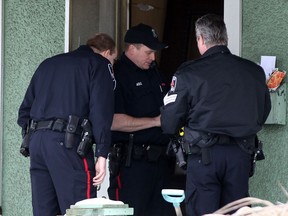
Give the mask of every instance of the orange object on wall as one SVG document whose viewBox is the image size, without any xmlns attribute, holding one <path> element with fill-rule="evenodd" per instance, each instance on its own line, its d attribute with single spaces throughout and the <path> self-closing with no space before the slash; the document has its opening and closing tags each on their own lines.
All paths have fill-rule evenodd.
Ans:
<svg viewBox="0 0 288 216">
<path fill-rule="evenodd" d="M 284 78 L 286 74 L 286 72 L 284 71 L 280 71 L 276 70 L 278 71 L 274 71 L 271 75 L 267 82 L 268 88 L 271 90 L 276 90 L 280 85 Z"/>
</svg>

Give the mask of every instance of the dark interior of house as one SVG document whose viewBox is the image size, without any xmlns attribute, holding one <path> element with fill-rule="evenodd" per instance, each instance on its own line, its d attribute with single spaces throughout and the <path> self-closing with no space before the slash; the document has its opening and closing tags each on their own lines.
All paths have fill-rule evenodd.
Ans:
<svg viewBox="0 0 288 216">
<path fill-rule="evenodd" d="M 159 38 L 169 46 L 167 49 L 163 49 L 159 55 L 157 60 L 159 67 L 167 76 L 169 81 L 179 65 L 187 60 L 195 59 L 200 56 L 198 50 L 195 36 L 194 23 L 199 17 L 208 13 L 214 13 L 223 16 L 224 10 L 224 0 L 146 0 L 130 0 L 130 26 L 132 26 L 142 22 L 147 24 L 153 26 L 158 34 Z M 146 6 L 152 5 L 154 9 L 150 11 Z"/>
<path fill-rule="evenodd" d="M 161 55 L 161 59 L 159 64 L 161 69 L 169 76 L 173 75 L 179 65 L 185 61 L 195 59 L 200 56 L 197 46 L 194 27 L 194 24 L 197 19 L 205 14 L 209 13 L 213 13 L 223 15 L 224 7 L 224 0 L 176 0 L 178 1 L 171 0 L 167 0 L 167 8 L 164 31 L 163 37 L 163 41 L 169 44 L 169 48 L 162 51 Z"/>
</svg>

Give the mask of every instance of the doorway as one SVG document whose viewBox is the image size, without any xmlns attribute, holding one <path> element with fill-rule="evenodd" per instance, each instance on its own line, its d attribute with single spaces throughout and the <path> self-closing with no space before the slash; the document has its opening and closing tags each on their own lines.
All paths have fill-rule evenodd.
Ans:
<svg viewBox="0 0 288 216">
<path fill-rule="evenodd" d="M 97 0 L 97 6 L 90 5 L 83 10 L 84 3 L 80 5 L 72 2 L 77 0 L 65 0 L 66 4 L 65 51 L 72 50 L 80 44 L 85 42 L 84 38 L 94 32 L 101 31 L 109 33 L 114 36 L 120 51 L 124 49 L 123 41 L 126 30 L 135 22 L 139 22 L 145 19 L 149 20 L 149 25 L 154 26 L 160 39 L 169 45 L 168 49 L 163 50 L 159 58 L 159 63 L 160 69 L 164 71 L 167 76 L 171 77 L 181 63 L 189 59 L 195 59 L 199 55 L 196 44 L 194 29 L 194 21 L 199 17 L 207 13 L 215 13 L 221 15 L 225 13 L 227 30 L 230 36 L 228 46 L 234 54 L 239 55 L 241 51 L 241 22 L 242 0 L 199 0 L 195 2 L 195 0 L 144 0 L 140 1 L 132 0 Z M 181 171 L 174 183 L 175 188 L 184 188 L 185 176 Z M 98 193 L 99 197 L 108 196 L 106 191 L 109 177 L 109 172 L 104 181 L 101 193 Z M 87 10 L 90 14 L 95 12 L 98 19 L 95 21 L 88 19 Z M 136 20 L 134 13 L 138 9 L 141 13 L 137 15 L 140 21 Z M 90 4 L 95 4 L 95 0 L 89 0 Z M 84 30 L 83 24 L 87 25 Z"/>
<path fill-rule="evenodd" d="M 195 35 L 194 22 L 201 16 L 208 13 L 213 13 L 224 16 L 224 0 L 200 0 L 196 1 L 190 0 L 160 0 L 156 1 L 150 0 L 130 0 L 129 7 L 130 13 L 129 22 L 130 26 L 136 25 L 141 22 L 154 27 L 160 39 L 170 47 L 162 50 L 157 59 L 158 65 L 167 77 L 169 81 L 180 64 L 188 60 L 197 59 L 200 55 L 198 51 Z"/>
</svg>

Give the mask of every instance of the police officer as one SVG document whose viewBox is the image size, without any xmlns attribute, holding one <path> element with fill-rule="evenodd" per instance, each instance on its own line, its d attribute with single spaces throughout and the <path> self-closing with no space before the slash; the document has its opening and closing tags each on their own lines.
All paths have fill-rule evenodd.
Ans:
<svg viewBox="0 0 288 216">
<path fill-rule="evenodd" d="M 174 212 L 173 206 L 165 201 L 161 194 L 161 189 L 168 187 L 168 182 L 173 171 L 173 160 L 170 160 L 165 154 L 169 140 L 168 136 L 162 134 L 160 123 L 160 108 L 163 104 L 163 99 L 165 92 L 165 83 L 158 72 L 151 66 L 154 64 L 156 51 L 164 48 L 167 46 L 160 42 L 155 31 L 152 27 L 141 23 L 141 24 L 131 27 L 126 33 L 124 40 L 126 44 L 125 51 L 119 60 L 114 64 L 115 77 L 117 81 L 117 86 L 115 90 L 115 112 L 112 125 L 113 144 L 118 144 L 124 146 L 125 150 L 125 157 L 116 176 L 110 173 L 110 185 L 108 190 L 109 198 L 123 201 L 133 207 L 135 216 L 154 216 L 169 215 L 168 211 Z"/>
<path fill-rule="evenodd" d="M 30 136 L 29 146 L 32 193 L 33 215 L 40 216 L 64 215 L 67 209 L 76 202 L 88 198 L 96 197 L 96 188 L 91 184 L 100 185 L 105 176 L 106 161 L 111 141 L 111 134 L 110 129 L 114 111 L 114 79 L 112 65 L 117 55 L 115 43 L 111 37 L 103 33 L 99 33 L 87 41 L 87 45 L 82 45 L 74 51 L 54 56 L 43 61 L 39 66 L 33 76 L 22 103 L 19 109 L 18 123 L 24 131 L 28 128 Z M 90 147 L 86 157 L 80 157 L 77 153 L 78 144 L 80 143 L 82 130 L 81 125 L 84 119 L 88 119 L 92 127 L 92 133 L 90 137 L 94 137 L 96 145 L 95 155 L 98 159 L 95 165 L 93 151 Z"/>
<path fill-rule="evenodd" d="M 170 90 L 164 99 L 164 105 L 161 109 L 161 125 L 164 132 L 168 134 L 176 134 L 178 129 L 184 126 L 185 149 L 188 154 L 187 165 L 186 190 L 186 211 L 189 216 L 198 216 L 213 212 L 228 203 L 248 196 L 248 184 L 251 165 L 251 159 L 255 144 L 256 133 L 260 131 L 270 111 L 270 96 L 266 85 L 264 72 L 261 67 L 250 61 L 231 54 L 227 46 L 227 34 L 225 24 L 220 16 L 209 14 L 198 19 L 195 24 L 197 43 L 201 58 L 183 63 L 178 69 L 172 79 Z"/>
</svg>

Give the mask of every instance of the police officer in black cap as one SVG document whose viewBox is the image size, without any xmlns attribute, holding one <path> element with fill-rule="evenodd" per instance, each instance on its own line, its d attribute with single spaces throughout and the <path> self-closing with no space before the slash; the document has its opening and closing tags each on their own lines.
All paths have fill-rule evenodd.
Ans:
<svg viewBox="0 0 288 216">
<path fill-rule="evenodd" d="M 93 185 L 100 185 L 104 179 L 106 172 L 106 160 L 111 142 L 111 127 L 114 110 L 114 91 L 115 83 L 112 68 L 117 52 L 114 40 L 108 34 L 100 33 L 88 40 L 86 45 L 82 45 L 74 51 L 54 56 L 43 61 L 39 66 L 33 76 L 19 110 L 18 124 L 22 127 L 24 140 L 21 151 L 25 156 L 30 156 L 30 169 L 32 189 L 33 216 L 47 216 L 64 215 L 70 206 L 81 200 L 96 197 L 96 189 Z M 97 162 L 94 164 L 94 155 L 91 147 L 95 140 Z"/>
<path fill-rule="evenodd" d="M 265 80 L 265 73 L 261 67 L 250 61 L 231 54 L 227 47 L 228 39 L 225 23 L 220 16 L 209 14 L 198 19 L 195 24 L 197 43 L 201 58 L 183 63 L 178 69 L 172 79 L 171 88 L 164 100 L 165 105 L 161 109 L 161 125 L 165 133 L 173 135 L 184 125 L 184 148 L 188 156 L 187 163 L 186 194 L 186 210 L 188 216 L 198 216 L 213 212 L 231 202 L 249 195 L 248 185 L 253 160 L 260 150 L 256 135 L 261 129 L 270 111 L 271 106 L 269 92 Z"/>
<path fill-rule="evenodd" d="M 163 135 L 160 125 L 160 108 L 163 104 L 163 99 L 165 92 L 165 83 L 160 74 L 152 65 L 155 63 L 155 52 L 166 47 L 166 45 L 160 42 L 154 29 L 146 24 L 139 24 L 129 29 L 126 34 L 124 39 L 126 44 L 125 51 L 114 66 L 115 77 L 117 82 L 117 86 L 115 92 L 115 112 L 112 125 L 114 150 L 112 151 L 117 151 L 117 147 L 122 147 L 124 157 L 120 166 L 119 170 L 114 173 L 113 166 L 114 161 L 112 157 L 109 165 L 112 170 L 110 174 L 110 186 L 108 190 L 109 198 L 123 201 L 133 207 L 135 216 L 154 216 L 169 215 L 169 210 L 173 213 L 173 206 L 165 201 L 161 194 L 161 189 L 168 187 L 168 182 L 173 171 L 174 165 L 174 161 L 169 159 L 165 154 L 169 140 L 168 136 Z"/>
</svg>

